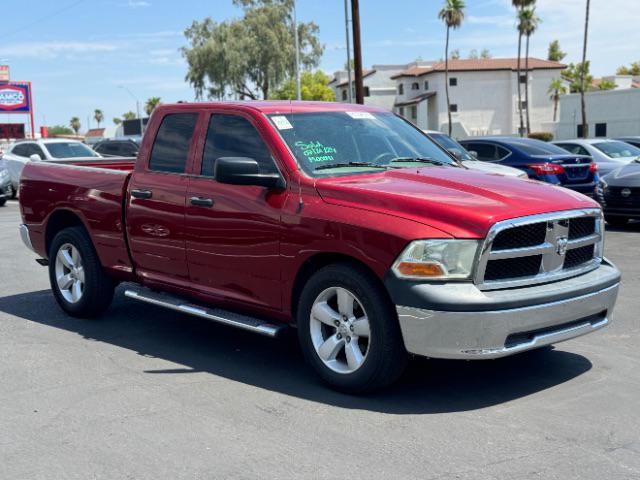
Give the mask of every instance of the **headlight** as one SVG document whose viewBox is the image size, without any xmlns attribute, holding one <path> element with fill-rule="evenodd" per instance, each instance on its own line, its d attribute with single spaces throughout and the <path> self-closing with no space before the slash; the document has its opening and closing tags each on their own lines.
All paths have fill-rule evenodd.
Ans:
<svg viewBox="0 0 640 480">
<path fill-rule="evenodd" d="M 437 280 L 452 279 L 469 279 L 472 273 L 477 250 L 480 242 L 476 240 L 419 240 L 413 242 L 403 251 L 395 262 L 392 268 L 398 277 L 408 279 L 433 279 Z"/>
</svg>

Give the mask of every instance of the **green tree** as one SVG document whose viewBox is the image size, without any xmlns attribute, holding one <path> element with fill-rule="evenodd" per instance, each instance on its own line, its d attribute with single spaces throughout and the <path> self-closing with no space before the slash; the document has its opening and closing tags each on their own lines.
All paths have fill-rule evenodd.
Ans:
<svg viewBox="0 0 640 480">
<path fill-rule="evenodd" d="M 147 115 L 151 115 L 153 111 L 157 106 L 161 104 L 161 98 L 159 97 L 151 97 L 146 101 L 144 109 Z"/>
<path fill-rule="evenodd" d="M 314 73 L 306 71 L 301 73 L 301 96 L 303 100 L 322 101 L 335 101 L 335 95 L 332 89 L 328 86 L 329 78 L 321 71 L 319 70 Z M 273 99 L 286 100 L 293 100 L 297 98 L 296 91 L 296 84 L 295 79 L 288 79 L 272 96 Z"/>
<path fill-rule="evenodd" d="M 555 122 L 557 118 L 557 113 L 560 96 L 567 93 L 567 88 L 563 79 L 559 78 L 554 78 L 551 82 L 547 91 L 554 105 L 553 116 L 553 121 Z"/>
<path fill-rule="evenodd" d="M 586 80 L 586 68 L 581 69 L 580 86 L 581 107 L 582 119 L 582 134 L 583 138 L 587 139 L 589 134 L 588 130 L 588 126 L 586 110 L 585 96 Z M 582 59 L 582 65 L 586 65 L 588 69 L 588 64 L 586 59 L 587 55 L 587 48 L 588 32 L 590 9 L 590 0 L 586 0 L 586 2 L 584 32 Z"/>
<path fill-rule="evenodd" d="M 113 118 L 113 122 L 116 126 L 121 124 L 122 122 L 121 118 L 115 117 Z"/>
<path fill-rule="evenodd" d="M 136 118 L 137 117 L 136 113 L 132 112 L 133 111 L 129 111 L 122 114 L 122 119 L 125 120 L 132 120 Z"/>
<path fill-rule="evenodd" d="M 520 136 L 523 136 L 524 130 L 524 119 L 522 110 L 520 107 L 522 104 L 522 91 L 520 79 L 521 75 L 521 64 L 522 42 L 522 33 L 518 22 L 517 28 L 518 32 L 518 43 L 517 66 L 517 81 L 519 116 L 520 121 L 519 132 Z M 520 11 L 534 4 L 536 0 L 512 0 L 512 4 L 516 9 L 519 15 Z"/>
<path fill-rule="evenodd" d="M 81 127 L 81 123 L 79 118 L 75 116 L 73 117 L 72 117 L 69 124 L 77 136 Z"/>
<path fill-rule="evenodd" d="M 194 88 L 197 97 L 222 98 L 232 95 L 253 99 L 269 97 L 269 91 L 295 75 L 294 26 L 292 12 L 293 0 L 234 0 L 234 4 L 243 7 L 243 18 L 217 23 L 208 17 L 201 22 L 195 21 L 184 32 L 189 45 L 181 51 L 188 64 L 186 79 Z M 324 48 L 318 38 L 319 27 L 313 22 L 298 24 L 298 35 L 300 43 L 300 58 L 301 68 L 307 70 L 317 67 Z"/>
<path fill-rule="evenodd" d="M 593 82 L 593 77 L 590 73 L 590 63 L 588 60 L 584 65 L 581 63 L 574 64 L 570 63 L 565 70 L 560 73 L 570 84 L 570 93 L 577 93 L 581 92 L 582 76 L 584 72 L 584 80 L 587 90 L 590 90 Z"/>
<path fill-rule="evenodd" d="M 479 59 L 479 54 L 477 50 L 478 49 L 471 49 L 469 53 L 467 58 L 470 59 Z"/>
<path fill-rule="evenodd" d="M 518 29 L 521 34 L 526 37 L 525 58 L 525 103 L 527 107 L 526 110 L 526 133 L 528 134 L 531 130 L 530 118 L 529 97 L 528 74 L 529 76 L 529 53 L 530 37 L 537 29 L 541 21 L 539 17 L 535 13 L 535 7 L 530 8 L 524 8 L 519 11 L 519 22 Z"/>
<path fill-rule="evenodd" d="M 97 127 L 100 128 L 100 125 L 104 118 L 103 112 L 99 109 L 96 109 L 94 112 L 94 119 L 95 119 L 97 123 Z"/>
<path fill-rule="evenodd" d="M 70 135 L 74 133 L 74 131 L 70 128 L 66 126 L 62 125 L 53 125 L 55 126 L 48 127 L 48 133 L 50 136 L 63 135 Z"/>
<path fill-rule="evenodd" d="M 628 66 L 622 66 L 617 69 L 616 73 L 619 75 L 625 75 L 640 76 L 640 61 L 636 61 L 636 62 L 631 63 L 631 65 L 627 67 Z"/>
<path fill-rule="evenodd" d="M 612 90 L 616 88 L 617 86 L 614 81 L 608 80 L 602 80 L 598 85 L 598 89 L 603 91 L 608 90 Z"/>
<path fill-rule="evenodd" d="M 448 116 L 448 132 L 450 136 L 452 133 L 452 120 L 450 99 L 449 92 L 449 49 L 450 29 L 457 29 L 461 26 L 464 19 L 464 12 L 465 4 L 463 0 L 445 0 L 445 3 L 443 7 L 439 12 L 438 17 L 446 24 L 445 62 L 445 86 Z"/>
<path fill-rule="evenodd" d="M 492 55 L 489 49 L 485 48 L 481 50 L 480 54 L 480 58 L 483 59 L 488 59 L 492 58 Z"/>
<path fill-rule="evenodd" d="M 453 60 L 457 60 L 461 58 L 461 55 L 459 49 L 455 49 L 450 53 L 449 58 Z"/>
<path fill-rule="evenodd" d="M 552 61 L 561 62 L 566 56 L 566 52 L 562 51 L 558 40 L 554 40 L 549 44 L 548 51 L 548 60 Z"/>
</svg>

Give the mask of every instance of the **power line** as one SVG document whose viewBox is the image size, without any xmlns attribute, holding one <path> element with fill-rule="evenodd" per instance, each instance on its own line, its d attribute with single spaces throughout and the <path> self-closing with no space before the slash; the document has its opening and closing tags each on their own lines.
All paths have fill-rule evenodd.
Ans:
<svg viewBox="0 0 640 480">
<path fill-rule="evenodd" d="M 0 38 L 5 39 L 16 34 L 26 30 L 37 24 L 50 19 L 63 13 L 69 10 L 86 1 L 87 0 L 77 0 L 71 4 L 58 10 L 37 19 L 19 28 L 4 34 Z"/>
</svg>

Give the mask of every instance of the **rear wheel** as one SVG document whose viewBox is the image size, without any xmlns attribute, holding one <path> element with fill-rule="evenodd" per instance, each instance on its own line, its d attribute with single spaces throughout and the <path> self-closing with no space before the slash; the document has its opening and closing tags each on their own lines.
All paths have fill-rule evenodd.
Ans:
<svg viewBox="0 0 640 480">
<path fill-rule="evenodd" d="M 613 226 L 624 226 L 629 222 L 629 218 L 627 217 L 609 216 L 605 216 L 605 219 L 607 223 Z"/>
<path fill-rule="evenodd" d="M 0 196 L 0 207 L 5 205 L 6 201 L 6 197 L 2 196 L 1 198 Z"/>
<path fill-rule="evenodd" d="M 370 391 L 390 385 L 401 375 L 406 365 L 408 356 L 403 343 L 395 310 L 379 282 L 364 270 L 347 264 L 337 264 L 324 267 L 309 279 L 301 294 L 297 319 L 299 340 L 306 359 L 324 381 L 336 389 L 353 393 Z"/>
<path fill-rule="evenodd" d="M 9 186 L 9 190 L 8 194 L 11 199 L 15 199 L 17 196 L 17 189 L 12 186 L 14 185 L 10 184 Z"/>
<path fill-rule="evenodd" d="M 49 271 L 51 287 L 55 297 L 61 308 L 70 315 L 83 318 L 88 318 L 97 316 L 107 309 L 112 300 L 114 293 L 114 283 L 104 272 L 90 238 L 86 231 L 79 227 L 71 227 L 63 230 L 56 235 L 52 242 L 49 255 Z"/>
</svg>

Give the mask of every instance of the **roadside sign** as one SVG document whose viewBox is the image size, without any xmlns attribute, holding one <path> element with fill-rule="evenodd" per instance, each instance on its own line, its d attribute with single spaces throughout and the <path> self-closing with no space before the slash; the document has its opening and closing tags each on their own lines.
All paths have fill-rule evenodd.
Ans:
<svg viewBox="0 0 640 480">
<path fill-rule="evenodd" d="M 10 83 L 4 85 L 0 85 L 0 113 L 22 113 L 20 114 L 30 113 L 31 108 L 30 101 L 30 89 L 28 84 Z"/>
<path fill-rule="evenodd" d="M 10 78 L 10 73 L 9 66 L 7 65 L 0 65 L 0 82 L 9 82 Z"/>
<path fill-rule="evenodd" d="M 0 123 L 0 139 L 21 139 L 25 138 L 25 125 L 16 123 Z"/>
</svg>

